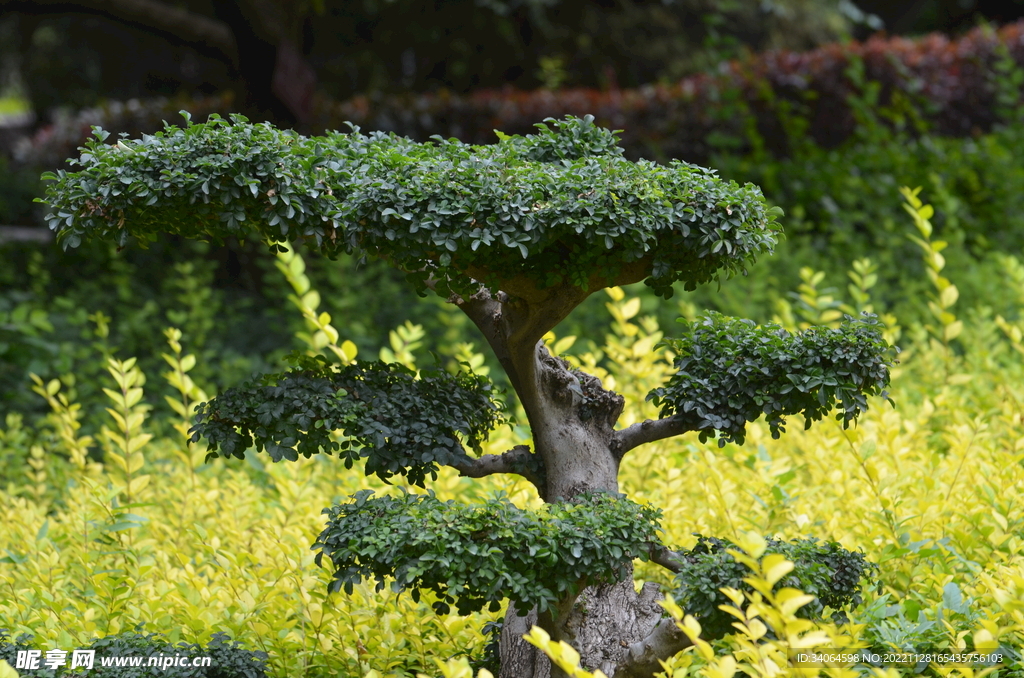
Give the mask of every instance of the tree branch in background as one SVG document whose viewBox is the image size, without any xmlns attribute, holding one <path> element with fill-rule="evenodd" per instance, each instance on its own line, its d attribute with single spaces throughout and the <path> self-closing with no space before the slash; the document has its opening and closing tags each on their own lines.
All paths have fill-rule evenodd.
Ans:
<svg viewBox="0 0 1024 678">
<path fill-rule="evenodd" d="M 51 242 L 54 238 L 54 233 L 48 229 L 28 226 L 14 226 L 0 225 L 0 244 L 7 242 Z"/>
<path fill-rule="evenodd" d="M 0 0 L 0 13 L 17 11 L 32 14 L 80 11 L 94 13 L 144 29 L 162 33 L 199 48 L 205 47 L 233 65 L 238 64 L 238 49 L 233 32 L 227 24 L 212 18 L 154 0 Z"/>
</svg>

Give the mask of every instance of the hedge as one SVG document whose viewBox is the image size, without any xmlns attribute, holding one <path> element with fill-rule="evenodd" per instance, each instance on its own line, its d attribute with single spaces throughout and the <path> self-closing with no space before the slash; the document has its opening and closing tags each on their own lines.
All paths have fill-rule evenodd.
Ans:
<svg viewBox="0 0 1024 678">
<path fill-rule="evenodd" d="M 342 102 L 319 97 L 310 133 L 331 129 L 347 130 L 346 120 L 368 130 L 392 131 L 422 142 L 435 134 L 477 144 L 496 142 L 495 129 L 511 134 L 532 134 L 536 121 L 551 117 L 594 115 L 599 126 L 626 130 L 620 139 L 628 158 L 679 159 L 705 164 L 716 150 L 749 151 L 753 124 L 771 150 L 784 155 L 789 147 L 785 111 L 802 106 L 808 125 L 797 130 L 824 147 L 833 147 L 850 137 L 857 125 L 856 107 L 850 105 L 850 97 L 863 97 L 871 82 L 878 83 L 878 106 L 909 101 L 921 111 L 932 132 L 948 136 L 974 135 L 989 130 L 999 119 L 999 74 L 1008 54 L 1017 65 L 1024 64 L 1024 20 L 994 30 L 982 26 L 954 40 L 937 33 L 914 39 L 878 35 L 862 43 L 831 44 L 806 52 L 770 52 L 723 64 L 717 72 L 693 76 L 672 84 L 652 84 L 633 89 L 481 90 L 464 96 L 447 92 L 357 96 Z M 40 131 L 17 146 L 16 159 L 35 166 L 59 167 L 88 136 L 92 125 L 134 136 L 158 130 L 161 120 L 182 123 L 175 111 L 186 106 L 198 121 L 210 113 L 231 114 L 233 98 L 228 94 L 193 101 L 160 99 L 146 102 L 110 103 L 78 113 Z"/>
</svg>

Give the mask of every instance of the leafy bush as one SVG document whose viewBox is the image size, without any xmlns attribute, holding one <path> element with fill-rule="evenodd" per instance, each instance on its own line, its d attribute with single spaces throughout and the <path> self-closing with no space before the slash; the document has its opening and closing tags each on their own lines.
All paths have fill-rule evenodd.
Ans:
<svg viewBox="0 0 1024 678">
<path fill-rule="evenodd" d="M 634 558 L 646 559 L 658 532 L 658 511 L 606 493 L 584 493 L 536 512 L 520 510 L 504 498 L 469 506 L 439 501 L 434 494 L 373 498 L 368 490 L 353 496 L 354 502 L 325 509 L 330 521 L 314 545 L 319 565 L 324 555 L 336 566 L 331 591 L 350 591 L 365 578 L 375 577 L 377 590 L 383 589 L 385 578 L 394 578 L 394 589 L 412 589 L 413 600 L 420 600 L 420 590 L 435 592 L 434 610 L 446 615 L 453 604 L 461 615 L 482 610 L 486 604 L 490 612 L 497 612 L 506 598 L 522 610 L 537 607 L 541 613 L 548 612 L 568 592 L 578 592 L 588 585 L 620 581 Z"/>
<path fill-rule="evenodd" d="M 436 277 L 439 290 L 471 296 L 478 283 L 464 271 L 470 266 L 490 288 L 517 275 L 536 276 L 541 290 L 567 282 L 582 288 L 595 273 L 612 280 L 640 258 L 653 259 L 653 270 L 644 280 L 661 297 L 671 296 L 674 281 L 687 288 L 741 271 L 761 253 L 770 253 L 777 239 L 779 210 L 767 206 L 756 187 L 720 181 L 712 170 L 676 161 L 667 166 L 625 160 L 612 132 L 598 128 L 589 116 L 538 124 L 539 132 L 525 137 L 503 135 L 498 145 L 474 146 L 438 138 L 436 144 L 421 144 L 391 134 L 332 133 L 324 138 L 307 138 L 234 116 L 231 123 L 215 116 L 208 123 L 173 127 L 131 143 L 104 144 L 107 133 L 98 129 L 80 157 L 81 173 L 48 173 L 49 224 L 66 247 L 76 247 L 87 237 L 111 237 L 124 247 L 131 233 L 144 245 L 163 233 L 201 239 L 243 234 L 251 228 L 273 241 L 304 238 L 329 258 L 343 252 L 384 258 L 408 274 L 418 291 L 425 290 L 427 277 Z"/>
<path fill-rule="evenodd" d="M 324 358 L 304 361 L 295 371 L 281 375 L 267 375 L 222 393 L 215 401 L 198 405 L 191 441 L 207 440 L 212 456 L 244 458 L 246 450 L 266 451 L 274 461 L 337 451 L 347 469 L 361 457 L 366 458 L 365 473 L 375 473 L 384 481 L 400 473 L 412 484 L 422 487 L 427 474 L 435 479 L 439 465 L 452 465 L 453 458 L 466 456 L 461 440 L 478 453 L 488 433 L 503 422 L 503 404 L 494 400 L 492 384 L 481 376 L 463 373 L 453 376 L 439 369 L 423 370 L 419 375 L 400 364 L 379 362 L 351 364 L 335 370 Z M 445 432 L 439 440 L 427 433 L 433 426 Z M 333 432 L 340 431 L 345 438 L 339 441 Z"/>
<path fill-rule="evenodd" d="M 751 322 L 708 315 L 695 323 L 687 323 L 681 338 L 665 340 L 667 345 L 677 356 L 675 363 L 677 370 L 665 386 L 651 391 L 650 400 L 662 408 L 662 417 L 678 414 L 696 419 L 702 443 L 720 430 L 719 446 L 731 441 L 743 444 L 745 424 L 764 414 L 775 439 L 785 430 L 785 415 L 802 414 L 807 428 L 835 408 L 841 411 L 835 418 L 846 428 L 867 408 L 866 393 L 887 398 L 888 373 L 887 364 L 895 353 L 877 331 L 878 320 L 868 315 L 841 328 L 814 327 L 794 338 L 779 325 L 756 326 Z"/>
<path fill-rule="evenodd" d="M 847 551 L 835 542 L 819 543 L 817 539 L 785 541 L 768 539 L 765 554 L 780 554 L 794 565 L 793 571 L 775 585 L 796 588 L 814 597 L 800 612 L 799 617 L 836 622 L 841 624 L 849 621 L 848 611 L 862 604 L 861 587 L 863 579 L 877 574 L 879 567 L 866 561 L 863 553 Z M 720 590 L 726 588 L 752 592 L 752 588 L 742 580 L 748 575 L 748 568 L 731 554 L 737 547 L 731 541 L 697 535 L 697 545 L 678 554 L 684 566 L 676 575 L 677 587 L 672 596 L 679 605 L 698 620 L 703 630 L 702 638 L 709 640 L 721 638 L 735 630 L 732 625 L 735 617 L 719 608 L 731 599 Z"/>
<path fill-rule="evenodd" d="M 772 261 L 757 275 L 794 278 L 800 265 L 849 267 L 856 258 L 869 256 L 881 265 L 879 294 L 884 303 L 908 319 L 917 311 L 907 290 L 924 281 L 916 269 L 904 267 L 903 262 L 916 260 L 914 248 L 902 227 L 904 216 L 893 199 L 899 185 L 923 186 L 933 199 L 937 215 L 935 225 L 943 240 L 955 246 L 948 255 L 957 272 L 968 305 L 989 302 L 990 267 L 978 265 L 991 252 L 1020 250 L 1024 245 L 1020 184 L 1024 179 L 1024 167 L 1016 150 L 1024 137 L 1024 125 L 1015 122 L 983 135 L 962 138 L 894 132 L 876 123 L 867 138 L 855 138 L 831 150 L 810 143 L 795 150 L 789 158 L 771 159 L 756 154 L 745 158 L 722 154 L 715 159 L 725 177 L 760 183 L 767 198 L 785 209 L 789 243 L 780 250 L 798 264 Z"/>
</svg>

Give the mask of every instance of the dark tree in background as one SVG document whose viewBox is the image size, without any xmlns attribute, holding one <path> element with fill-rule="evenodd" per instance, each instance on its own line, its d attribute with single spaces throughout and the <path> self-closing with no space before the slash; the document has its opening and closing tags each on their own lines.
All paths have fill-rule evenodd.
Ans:
<svg viewBox="0 0 1024 678">
<path fill-rule="evenodd" d="M 886 0 L 857 0 L 856 4 L 864 11 L 877 15 L 885 25 L 887 31 L 894 34 L 918 34 L 934 31 L 957 33 L 971 28 L 981 21 L 1004 23 L 1024 17 L 1024 0 L 908 0 L 901 2 L 893 2 Z"/>
<path fill-rule="evenodd" d="M 45 115 L 53 105 L 91 105 L 99 97 L 131 97 L 231 89 L 236 92 L 239 107 L 263 118 L 285 124 L 301 123 L 308 115 L 316 75 L 302 54 L 305 22 L 313 7 L 309 2 L 284 2 L 280 0 L 242 0 L 235 2 L 192 0 L 186 3 L 167 3 L 156 0 L 1 0 L 0 8 L 20 36 L 17 57 L 21 64 L 23 86 L 38 112 Z"/>
</svg>

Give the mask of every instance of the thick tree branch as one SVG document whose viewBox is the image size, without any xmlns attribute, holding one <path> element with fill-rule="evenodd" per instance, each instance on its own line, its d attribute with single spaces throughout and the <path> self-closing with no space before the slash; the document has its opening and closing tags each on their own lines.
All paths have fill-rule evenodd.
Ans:
<svg viewBox="0 0 1024 678">
<path fill-rule="evenodd" d="M 491 296 L 488 290 L 482 289 L 478 293 L 467 299 L 455 296 L 449 300 L 460 308 L 480 330 L 488 344 L 494 349 L 500 360 L 500 353 L 508 350 L 505 345 L 505 338 L 499 330 L 502 313 L 502 301 L 508 298 L 503 294 L 499 292 L 496 298 Z"/>
<path fill-rule="evenodd" d="M 652 546 L 650 554 L 651 562 L 658 564 L 677 574 L 682 568 L 681 556 L 677 553 L 660 544 Z"/>
<path fill-rule="evenodd" d="M 477 293 L 468 298 L 452 295 L 448 300 L 465 313 L 480 331 L 509 378 L 515 392 L 521 395 L 523 386 L 522 376 L 510 352 L 507 337 L 507 320 L 503 314 L 503 306 L 508 300 L 508 296 L 503 292 L 499 292 L 494 297 L 486 288 L 482 287 Z M 428 279 L 427 286 L 436 291 L 436 281 Z"/>
<path fill-rule="evenodd" d="M 596 275 L 591 278 L 586 289 L 567 283 L 551 288 L 540 288 L 535 280 L 519 275 L 514 280 L 502 281 L 501 288 L 505 294 L 501 300 L 504 317 L 504 341 L 512 363 L 516 365 L 523 379 L 527 379 L 527 372 L 533 372 L 537 359 L 537 346 L 544 336 L 555 327 L 592 294 L 611 286 L 634 283 L 644 279 L 650 274 L 652 262 L 647 257 L 623 266 L 615 280 L 603 279 Z"/>
<path fill-rule="evenodd" d="M 592 293 L 604 287 L 600 286 L 584 289 L 565 283 L 552 287 L 542 287 L 538 281 L 528 275 L 520 275 L 507 279 L 498 279 L 484 267 L 468 267 L 465 272 L 472 278 L 493 285 L 495 281 L 508 298 L 502 300 L 506 315 L 506 337 L 511 351 L 525 354 L 530 353 L 543 336 L 565 318 Z"/>
<path fill-rule="evenodd" d="M 551 295 L 538 302 L 522 302 L 522 307 L 517 310 L 517 323 L 511 328 L 513 332 L 509 339 L 513 351 L 520 350 L 524 352 L 532 351 L 545 334 L 553 329 L 589 296 L 590 292 L 572 286 L 566 285 L 553 289 Z"/>
<path fill-rule="evenodd" d="M 163 33 L 191 45 L 210 48 L 229 63 L 238 64 L 238 50 L 233 33 L 226 23 L 156 0 L 0 0 L 0 13 L 17 11 L 31 14 L 78 11 L 94 13 L 144 29 Z"/>
<path fill-rule="evenodd" d="M 540 358 L 539 343 L 544 335 L 571 312 L 590 293 L 572 286 L 565 285 L 538 292 L 535 287 L 518 287 L 515 292 L 500 291 L 494 296 L 484 287 L 467 299 L 453 294 L 447 301 L 458 306 L 474 323 L 481 332 L 509 377 L 513 387 L 529 415 L 535 399 L 530 396 L 536 387 L 537 363 Z M 428 278 L 426 285 L 436 291 L 438 282 Z"/>
<path fill-rule="evenodd" d="M 693 417 L 686 414 L 680 413 L 667 418 L 656 420 L 647 419 L 643 422 L 632 425 L 615 433 L 612 448 L 620 458 L 629 451 L 640 445 L 698 430 Z"/>
<path fill-rule="evenodd" d="M 659 660 L 668 659 L 692 644 L 684 632 L 678 627 L 673 619 L 667 618 L 658 623 L 646 638 L 630 645 L 627 657 L 619 665 L 612 678 L 647 678 L 662 670 Z"/>
<path fill-rule="evenodd" d="M 518 445 L 500 455 L 484 455 L 478 459 L 467 457 L 451 465 L 464 477 L 479 478 L 498 473 L 508 473 L 521 475 L 543 491 L 543 481 L 539 473 L 540 466 L 538 461 L 527 445 Z"/>
</svg>

